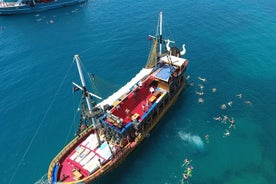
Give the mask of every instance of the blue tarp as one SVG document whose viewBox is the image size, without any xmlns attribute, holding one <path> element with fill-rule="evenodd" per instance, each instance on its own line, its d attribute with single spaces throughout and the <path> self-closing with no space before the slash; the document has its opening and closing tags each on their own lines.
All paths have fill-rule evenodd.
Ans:
<svg viewBox="0 0 276 184">
<path fill-rule="evenodd" d="M 160 70 L 155 76 L 155 77 L 167 82 L 168 82 L 169 78 L 174 71 L 175 70 L 174 67 L 168 65 L 164 65 Z"/>
</svg>

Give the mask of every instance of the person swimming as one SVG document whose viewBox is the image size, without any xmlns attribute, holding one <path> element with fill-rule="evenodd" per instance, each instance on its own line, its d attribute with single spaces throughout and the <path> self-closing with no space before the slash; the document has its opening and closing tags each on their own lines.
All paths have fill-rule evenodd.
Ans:
<svg viewBox="0 0 276 184">
<path fill-rule="evenodd" d="M 228 116 L 227 115 L 223 115 L 223 118 L 221 122 L 226 124 L 227 119 L 228 121 Z"/>
<path fill-rule="evenodd" d="M 189 87 L 190 86 L 194 86 L 194 81 L 192 81 L 186 85 Z"/>
<path fill-rule="evenodd" d="M 184 181 L 188 181 L 188 178 L 193 176 L 192 175 L 193 166 L 189 166 L 187 169 L 187 170 L 184 171 L 183 176 Z"/>
<path fill-rule="evenodd" d="M 188 177 L 191 177 L 192 175 L 193 166 L 189 166 L 186 171 L 185 171 Z"/>
<path fill-rule="evenodd" d="M 207 134 L 206 133 L 205 138 L 206 143 L 209 143 L 209 134 Z"/>
<path fill-rule="evenodd" d="M 199 98 L 198 101 L 198 103 L 203 103 L 204 101 L 204 99 L 203 98 Z"/>
<path fill-rule="evenodd" d="M 250 106 L 252 106 L 251 100 L 250 102 L 249 100 L 244 102 L 245 103 Z"/>
<path fill-rule="evenodd" d="M 222 121 L 222 119 L 219 115 L 219 117 L 213 117 L 214 120 L 218 121 Z"/>
<path fill-rule="evenodd" d="M 183 173 L 183 176 L 184 180 L 188 180 L 188 176 L 189 177 L 186 173 Z"/>
<path fill-rule="evenodd" d="M 201 92 L 195 91 L 196 93 L 197 94 L 201 96 L 205 94 L 204 93 L 202 90 Z"/>
<path fill-rule="evenodd" d="M 233 102 L 231 101 L 229 101 L 228 104 L 228 106 L 232 107 Z"/>
<path fill-rule="evenodd" d="M 235 96 L 241 99 L 242 98 L 242 94 L 238 94 Z"/>
<path fill-rule="evenodd" d="M 231 117 L 231 120 L 229 120 L 230 123 L 229 130 L 231 127 L 236 128 L 235 125 L 235 121 L 233 117 Z"/>
<path fill-rule="evenodd" d="M 186 166 L 184 165 L 189 165 L 190 164 L 192 160 L 190 160 L 186 158 L 185 160 L 184 158 L 184 161 L 181 167 Z"/>
<path fill-rule="evenodd" d="M 202 84 L 198 84 L 198 86 L 200 87 L 201 91 L 204 87 Z"/>
<path fill-rule="evenodd" d="M 227 129 L 225 129 L 224 136 L 222 137 L 226 137 L 230 136 L 230 131 Z"/>
<path fill-rule="evenodd" d="M 222 108 L 223 110 L 227 108 L 225 104 L 222 104 L 221 106 L 221 110 Z"/>
</svg>

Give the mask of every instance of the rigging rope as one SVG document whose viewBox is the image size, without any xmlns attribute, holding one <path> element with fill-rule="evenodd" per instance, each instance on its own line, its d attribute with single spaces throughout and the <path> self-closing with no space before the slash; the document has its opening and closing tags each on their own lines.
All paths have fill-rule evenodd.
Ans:
<svg viewBox="0 0 276 184">
<path fill-rule="evenodd" d="M 74 111 L 73 115 L 73 119 L 69 130 L 65 140 L 64 145 L 66 145 L 68 143 L 69 137 L 73 128 L 74 124 L 75 124 L 76 116 L 77 112 L 75 112 L 76 107 L 75 103 L 76 105 L 74 95 L 72 95 L 73 101 L 73 113 Z M 74 93 L 74 92 L 75 91 L 71 92 Z M 79 105 L 78 106 L 79 108 Z"/>
<path fill-rule="evenodd" d="M 14 170 L 13 174 L 10 179 L 9 184 L 12 183 L 13 180 L 15 176 L 18 171 L 19 168 L 22 164 L 25 158 L 25 157 L 29 151 L 39 131 L 47 116 L 55 100 L 61 89 L 62 85 L 63 85 L 66 78 L 67 78 L 68 74 L 72 67 L 73 63 L 72 61 L 72 63 L 69 67 L 61 83 L 58 88 L 58 89 L 53 98 L 47 110 L 42 119 L 42 120 L 39 125 L 32 137 L 30 142 L 27 147 L 20 161 L 17 165 L 15 170 Z"/>
<path fill-rule="evenodd" d="M 88 78 L 90 80 L 88 80 L 90 85 L 92 89 L 92 91 L 90 92 L 95 93 L 98 95 L 100 94 L 100 93 L 96 85 L 95 86 L 95 81 L 94 74 L 91 75 L 93 75 L 93 79 L 92 80 L 89 72 L 88 72 L 86 68 L 82 63 L 81 61 L 81 65 L 84 71 L 84 72 Z M 93 99 L 93 101 L 98 101 L 98 99 Z"/>
</svg>

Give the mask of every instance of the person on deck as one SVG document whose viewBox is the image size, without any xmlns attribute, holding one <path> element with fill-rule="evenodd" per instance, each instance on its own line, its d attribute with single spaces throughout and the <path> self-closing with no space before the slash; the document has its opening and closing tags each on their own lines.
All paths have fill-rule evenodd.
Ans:
<svg viewBox="0 0 276 184">
<path fill-rule="evenodd" d="M 151 92 L 149 93 L 153 93 L 154 91 L 154 87 L 150 87 L 149 91 Z"/>
</svg>

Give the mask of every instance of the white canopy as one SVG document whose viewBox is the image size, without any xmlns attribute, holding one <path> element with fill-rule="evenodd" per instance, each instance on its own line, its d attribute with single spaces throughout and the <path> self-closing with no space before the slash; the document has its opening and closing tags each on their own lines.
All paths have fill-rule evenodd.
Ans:
<svg viewBox="0 0 276 184">
<path fill-rule="evenodd" d="M 103 108 L 105 104 L 111 105 L 118 99 L 123 95 L 128 93 L 129 91 L 130 93 L 130 89 L 142 79 L 151 73 L 152 69 L 149 69 L 143 68 L 135 77 L 130 80 L 132 81 L 129 82 L 124 86 L 110 96 L 106 99 L 99 103 L 97 106 L 101 106 Z"/>
</svg>

